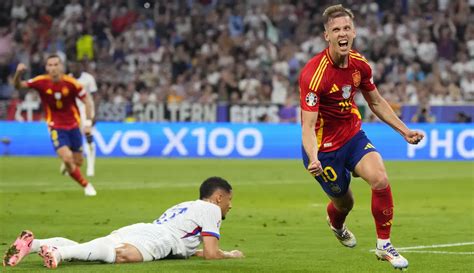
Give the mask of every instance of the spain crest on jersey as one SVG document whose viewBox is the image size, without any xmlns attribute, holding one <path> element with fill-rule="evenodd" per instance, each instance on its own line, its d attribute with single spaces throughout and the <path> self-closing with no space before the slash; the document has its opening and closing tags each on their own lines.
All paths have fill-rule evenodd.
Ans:
<svg viewBox="0 0 474 273">
<path fill-rule="evenodd" d="M 306 96 L 305 100 L 307 105 L 311 107 L 312 106 L 316 105 L 317 103 L 318 98 L 317 97 L 315 93 L 311 92 L 309 92 Z"/>
<path fill-rule="evenodd" d="M 68 96 L 69 93 L 69 89 L 68 88 L 64 86 L 61 91 L 62 91 L 63 96 Z"/>
<path fill-rule="evenodd" d="M 355 87 L 358 87 L 360 84 L 361 80 L 361 76 L 360 71 L 356 70 L 352 75 L 353 83 Z"/>
</svg>

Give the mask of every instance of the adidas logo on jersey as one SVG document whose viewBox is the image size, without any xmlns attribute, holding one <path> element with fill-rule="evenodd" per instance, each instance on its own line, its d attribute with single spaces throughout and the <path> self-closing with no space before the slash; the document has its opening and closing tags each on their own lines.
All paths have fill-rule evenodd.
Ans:
<svg viewBox="0 0 474 273">
<path fill-rule="evenodd" d="M 372 145 L 374 144 L 368 143 L 367 144 L 364 149 L 365 150 L 372 148 L 374 149 L 376 148 Z"/>
<path fill-rule="evenodd" d="M 329 93 L 331 94 L 332 93 L 339 91 L 339 89 L 337 85 L 335 84 L 334 83 Z"/>
</svg>

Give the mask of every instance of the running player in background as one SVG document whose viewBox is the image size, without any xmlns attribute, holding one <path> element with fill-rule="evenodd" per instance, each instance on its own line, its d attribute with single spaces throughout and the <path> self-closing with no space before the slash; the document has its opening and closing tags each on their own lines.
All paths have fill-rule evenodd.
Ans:
<svg viewBox="0 0 474 273">
<path fill-rule="evenodd" d="M 372 214 L 374 218 L 377 236 L 376 253 L 377 258 L 388 261 L 396 268 L 403 269 L 408 267 L 408 261 L 391 245 L 390 236 L 393 214 L 393 204 L 391 190 L 382 158 L 361 128 L 361 116 L 354 101 L 355 91 L 360 90 L 373 113 L 400 134 L 409 144 L 417 144 L 424 136 L 420 133 L 409 129 L 396 115 L 374 85 L 372 78 L 372 70 L 366 59 L 352 48 L 353 41 L 356 36 L 352 12 L 341 5 L 327 7 L 323 15 L 325 31 L 324 36 L 329 45 L 326 49 L 312 58 L 301 71 L 299 80 L 300 96 L 300 103 L 302 111 L 302 130 L 303 160 L 306 168 L 320 184 L 330 199 L 327 209 L 328 223 L 338 240 L 346 247 L 354 247 L 357 239 L 347 228 L 344 222 L 354 203 L 353 195 L 349 186 L 351 172 L 365 180 L 372 188 Z"/>
<path fill-rule="evenodd" d="M 83 161 L 82 150 L 82 136 L 79 126 L 80 121 L 79 114 L 76 104 L 76 98 L 80 99 L 84 102 L 86 109 L 86 115 L 88 122 L 84 128 L 85 135 L 91 134 L 92 106 L 90 96 L 74 78 L 64 75 L 63 64 L 58 55 L 50 55 L 46 61 L 46 68 L 47 74 L 38 76 L 27 81 L 22 81 L 21 78 L 27 68 L 23 63 L 18 64 L 14 78 L 14 85 L 18 90 L 31 88 L 36 90 L 39 94 L 44 108 L 46 121 L 49 128 L 51 139 L 56 152 L 65 165 L 69 175 L 83 187 L 86 196 L 95 196 L 96 192 L 93 186 L 82 175 L 80 169 Z"/>
<path fill-rule="evenodd" d="M 92 114 L 91 133 L 86 135 L 86 141 L 85 150 L 87 167 L 86 170 L 86 176 L 95 176 L 95 168 L 96 148 L 93 137 L 95 129 L 94 125 L 95 123 L 94 119 L 95 115 L 94 96 L 98 89 L 96 82 L 94 78 L 90 73 L 86 72 L 85 63 L 78 62 L 74 62 L 69 65 L 71 76 L 75 78 L 89 94 L 91 98 L 92 106 Z M 86 115 L 85 104 L 81 100 L 77 99 L 76 102 L 80 112 L 82 128 L 84 131 L 84 127 L 88 123 Z"/>
<path fill-rule="evenodd" d="M 209 259 L 240 258 L 244 257 L 242 252 L 238 250 L 228 251 L 219 250 L 220 228 L 221 222 L 231 208 L 232 192 L 232 187 L 227 181 L 219 177 L 210 177 L 203 182 L 200 187 L 200 196 L 198 200 L 185 202 L 178 204 L 165 211 L 160 217 L 151 223 L 141 223 L 128 226 L 119 229 L 106 236 L 81 244 L 68 239 L 59 237 L 47 239 L 35 239 L 32 231 L 23 231 L 13 244 L 6 252 L 3 260 L 4 266 L 16 266 L 28 253 L 38 253 L 43 257 L 44 265 L 50 268 L 56 268 L 61 262 L 73 259 L 83 261 L 100 261 L 108 263 L 121 263 L 144 262 L 168 258 L 187 258 L 194 255 Z M 197 249 L 202 240 L 203 244 L 202 251 Z"/>
</svg>

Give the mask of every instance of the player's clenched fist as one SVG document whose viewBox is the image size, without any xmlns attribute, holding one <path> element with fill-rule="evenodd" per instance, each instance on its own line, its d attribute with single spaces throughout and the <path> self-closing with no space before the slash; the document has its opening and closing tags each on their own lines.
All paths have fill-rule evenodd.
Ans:
<svg viewBox="0 0 474 273">
<path fill-rule="evenodd" d="M 323 171 L 322 166 L 319 160 L 317 160 L 309 163 L 307 169 L 313 176 L 317 176 L 321 175 Z"/>
<path fill-rule="evenodd" d="M 407 142 L 411 144 L 418 144 L 424 137 L 423 133 L 416 131 L 409 131 L 404 137 Z"/>
<path fill-rule="evenodd" d="M 27 69 L 26 65 L 22 63 L 19 63 L 16 70 L 17 73 L 24 73 Z"/>
</svg>

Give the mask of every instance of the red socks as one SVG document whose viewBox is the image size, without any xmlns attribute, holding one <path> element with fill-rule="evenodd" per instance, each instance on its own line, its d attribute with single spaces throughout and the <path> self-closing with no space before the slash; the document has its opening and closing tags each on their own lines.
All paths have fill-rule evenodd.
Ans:
<svg viewBox="0 0 474 273">
<path fill-rule="evenodd" d="M 343 226 L 343 224 L 348 213 L 345 213 L 338 211 L 332 202 L 332 201 L 328 203 L 327 209 L 327 213 L 328 215 L 332 226 L 337 229 L 341 229 Z"/>
<path fill-rule="evenodd" d="M 377 236 L 380 239 L 389 239 L 393 216 L 393 202 L 390 185 L 389 185 L 384 189 L 376 190 L 372 188 L 372 213 L 375 221 Z"/>
<path fill-rule="evenodd" d="M 72 178 L 79 183 L 82 187 L 86 187 L 88 183 L 88 182 L 82 175 L 79 167 L 76 167 L 73 171 L 69 173 Z"/>
</svg>

